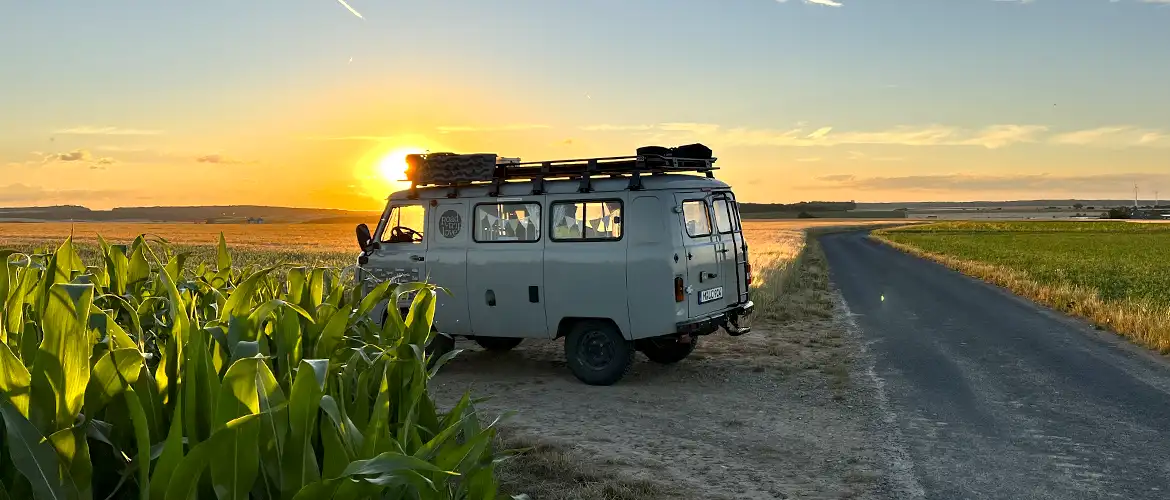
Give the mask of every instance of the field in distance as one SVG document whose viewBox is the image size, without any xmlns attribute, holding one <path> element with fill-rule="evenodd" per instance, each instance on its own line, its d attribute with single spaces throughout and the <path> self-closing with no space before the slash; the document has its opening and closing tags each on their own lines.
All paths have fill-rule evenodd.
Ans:
<svg viewBox="0 0 1170 500">
<path fill-rule="evenodd" d="M 1006 287 L 1019 294 L 1058 309 L 1087 318 L 1099 325 L 1130 337 L 1137 342 L 1164 353 L 1170 353 L 1170 224 L 1131 224 L 1115 222 L 942 222 L 933 224 L 876 231 L 876 236 L 901 248 L 933 259 L 971 275 Z"/>
</svg>

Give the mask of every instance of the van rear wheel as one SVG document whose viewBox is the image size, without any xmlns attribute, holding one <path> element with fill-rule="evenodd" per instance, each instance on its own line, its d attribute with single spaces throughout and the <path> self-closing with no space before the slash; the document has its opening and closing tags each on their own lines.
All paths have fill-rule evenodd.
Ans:
<svg viewBox="0 0 1170 500">
<path fill-rule="evenodd" d="M 480 337 L 478 336 L 473 338 L 477 344 L 486 350 L 491 351 L 508 351 L 520 345 L 523 340 L 522 338 L 494 337 Z"/>
<path fill-rule="evenodd" d="M 651 361 L 662 364 L 670 364 L 678 362 L 688 357 L 694 350 L 697 346 L 698 337 L 692 337 L 691 341 L 688 343 L 679 342 L 676 338 L 651 338 L 643 339 L 638 341 L 638 350 L 647 356 Z"/>
<path fill-rule="evenodd" d="M 632 366 L 634 355 L 633 343 L 625 339 L 617 328 L 608 323 L 599 321 L 583 321 L 573 326 L 566 336 L 565 353 L 569 368 L 578 379 L 589 385 L 611 385 L 622 379 Z"/>
</svg>

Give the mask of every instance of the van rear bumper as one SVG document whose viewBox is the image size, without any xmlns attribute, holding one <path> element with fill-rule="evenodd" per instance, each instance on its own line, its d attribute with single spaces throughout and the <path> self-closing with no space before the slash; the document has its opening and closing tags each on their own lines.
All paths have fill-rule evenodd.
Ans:
<svg viewBox="0 0 1170 500">
<path fill-rule="evenodd" d="M 711 315 L 705 317 L 676 324 L 676 334 L 685 335 L 706 335 L 714 333 L 721 327 L 725 329 L 729 335 L 738 336 L 750 332 L 750 327 L 739 327 L 739 319 L 751 314 L 754 310 L 754 303 L 750 300 L 745 302 Z"/>
</svg>

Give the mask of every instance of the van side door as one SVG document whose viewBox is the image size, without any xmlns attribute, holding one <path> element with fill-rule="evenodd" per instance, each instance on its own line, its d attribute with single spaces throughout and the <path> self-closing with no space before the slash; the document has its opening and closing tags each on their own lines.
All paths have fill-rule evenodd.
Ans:
<svg viewBox="0 0 1170 500">
<path fill-rule="evenodd" d="M 690 318 L 697 318 L 718 312 L 724 309 L 725 305 L 724 273 L 720 266 L 718 249 L 720 244 L 719 235 L 714 229 L 714 222 L 708 202 L 707 193 L 676 193 L 676 201 L 681 208 L 678 221 L 683 226 L 682 237 L 688 275 L 685 285 L 690 292 L 687 297 Z"/>
<path fill-rule="evenodd" d="M 543 233 L 545 216 L 542 195 L 524 197 L 486 199 L 471 206 L 471 239 L 467 253 L 467 298 L 469 306 L 472 335 L 491 337 L 532 338 L 548 338 L 545 310 L 544 275 L 544 247 L 547 236 Z"/>
<path fill-rule="evenodd" d="M 471 329 L 469 312 L 467 280 L 467 255 L 472 225 L 468 212 L 468 204 L 465 200 L 441 199 L 431 209 L 433 213 L 428 234 L 429 241 L 425 260 L 429 282 L 445 289 L 450 293 L 438 293 L 436 299 L 435 326 L 438 331 L 453 335 L 471 335 Z"/>
<path fill-rule="evenodd" d="M 365 267 L 372 273 L 378 282 L 392 279 L 398 282 L 420 281 L 426 277 L 425 258 L 427 247 L 425 231 L 428 214 L 427 206 L 420 202 L 400 202 L 395 201 L 390 208 L 386 219 L 380 222 L 378 231 L 373 236 L 380 245 L 369 256 L 369 260 Z"/>
</svg>

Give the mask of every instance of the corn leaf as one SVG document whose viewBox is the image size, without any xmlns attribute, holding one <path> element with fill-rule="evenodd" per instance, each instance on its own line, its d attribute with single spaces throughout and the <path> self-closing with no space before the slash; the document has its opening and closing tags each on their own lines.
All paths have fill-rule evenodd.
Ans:
<svg viewBox="0 0 1170 500">
<path fill-rule="evenodd" d="M 76 486 L 68 476 L 63 477 L 61 473 L 61 464 L 56 451 L 31 422 L 21 415 L 15 407 L 6 401 L 0 401 L 0 417 L 4 421 L 6 433 L 6 443 L 14 465 L 19 472 L 29 481 L 37 498 L 48 500 L 63 500 L 76 497 L 78 493 Z"/>
<path fill-rule="evenodd" d="M 219 237 L 219 241 L 217 249 L 217 265 L 218 277 L 227 279 L 226 273 L 230 272 L 232 265 L 232 258 L 227 248 L 226 242 L 223 233 L 221 231 Z"/>
<path fill-rule="evenodd" d="M 232 442 L 241 440 L 240 430 L 245 428 L 255 432 L 259 423 L 259 415 L 248 415 L 228 422 L 207 440 L 194 447 L 179 463 L 172 473 L 164 496 L 165 500 L 189 500 L 194 498 L 202 474 L 209 464 L 226 462 L 231 459 L 223 452 L 234 452 Z M 216 495 L 219 499 L 230 498 L 248 498 L 244 496 L 236 496 L 243 484 L 228 482 L 222 485 L 222 494 L 220 486 L 216 486 Z M 233 479 L 243 479 L 236 475 Z M 248 489 L 252 486 L 249 482 Z M 253 453 L 255 448 L 253 443 Z"/>
<path fill-rule="evenodd" d="M 20 415 L 26 419 L 29 415 L 29 407 L 31 380 L 31 376 L 28 370 L 13 353 L 6 344 L 0 342 L 0 401 L 6 400 L 11 403 Z"/>
<path fill-rule="evenodd" d="M 49 443 L 53 446 L 57 453 L 62 465 L 62 474 L 69 477 L 77 489 L 77 498 L 84 500 L 92 498 L 92 479 L 93 471 L 85 429 L 80 427 L 70 427 L 51 434 L 48 438 Z"/>
<path fill-rule="evenodd" d="M 138 468 L 138 484 L 140 500 L 148 500 L 150 496 L 150 457 L 151 447 L 149 430 L 146 413 L 132 388 L 127 387 L 124 396 L 130 414 L 135 436 L 137 452 L 134 462 Z"/>
<path fill-rule="evenodd" d="M 149 488 L 149 497 L 153 500 L 164 500 L 173 474 L 176 469 L 183 460 L 183 438 L 182 419 L 174 418 L 171 423 L 170 429 L 152 476 Z M 176 410 L 177 415 L 182 415 L 182 402 L 180 401 Z"/>
<path fill-rule="evenodd" d="M 286 498 L 306 485 L 320 479 L 320 473 L 312 443 L 329 364 L 327 360 L 321 359 L 301 360 L 289 399 L 289 439 L 283 459 L 284 479 L 282 490 Z"/>
<path fill-rule="evenodd" d="M 265 276 L 266 276 L 276 268 L 267 268 L 249 276 L 232 291 L 221 312 L 219 319 L 226 321 L 232 317 L 238 317 L 245 318 L 249 315 L 251 306 Z"/>
<path fill-rule="evenodd" d="M 41 418 L 47 420 L 43 429 L 53 432 L 70 427 L 83 406 L 85 392 L 90 376 L 90 347 L 87 331 L 87 317 L 92 303 L 94 290 L 92 285 L 56 284 L 51 287 L 43 321 L 43 339 L 39 346 L 32 371 L 32 406 L 39 408 L 44 412 Z"/>
<path fill-rule="evenodd" d="M 137 380 L 143 366 L 144 358 L 137 348 L 131 347 L 104 352 L 94 365 L 91 378 L 86 390 L 86 405 L 89 412 L 97 412 Z"/>
</svg>

